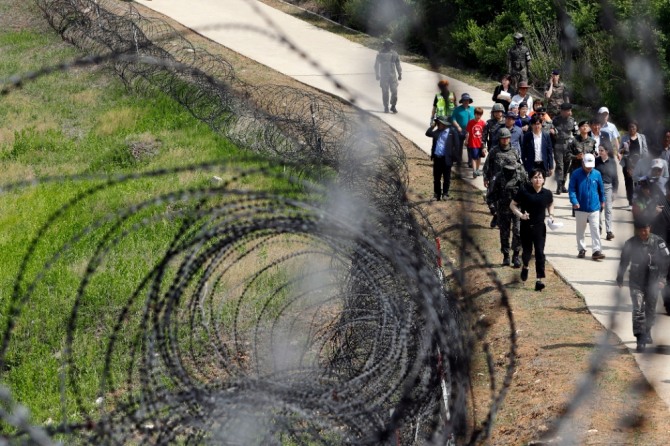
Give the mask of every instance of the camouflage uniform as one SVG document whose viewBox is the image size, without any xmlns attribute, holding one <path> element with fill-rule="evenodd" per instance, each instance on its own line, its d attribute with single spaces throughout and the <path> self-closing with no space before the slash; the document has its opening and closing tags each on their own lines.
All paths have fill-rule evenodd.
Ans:
<svg viewBox="0 0 670 446">
<path fill-rule="evenodd" d="M 515 165 L 518 164 L 522 165 L 519 154 L 512 147 L 510 143 L 506 146 L 495 145 L 486 158 L 483 169 L 483 180 L 488 183 L 486 198 L 487 203 L 492 214 L 496 215 L 496 202 L 490 198 L 494 185 L 496 177 L 499 175 L 505 165 L 511 164 Z"/>
<path fill-rule="evenodd" d="M 501 120 L 497 120 L 494 118 L 488 119 L 484 128 L 482 140 L 490 152 L 496 146 L 498 145 L 498 134 L 499 130 L 505 127 L 505 119 L 504 116 Z"/>
<path fill-rule="evenodd" d="M 559 80 L 558 84 L 553 86 L 552 94 L 547 101 L 547 111 L 552 118 L 558 115 L 560 110 L 560 106 L 565 102 L 565 97 L 567 94 L 565 84 Z M 549 90 L 551 84 L 547 84 L 545 88 L 545 92 Z"/>
<path fill-rule="evenodd" d="M 568 146 L 568 150 L 566 152 L 566 157 L 570 159 L 570 166 L 568 172 L 570 174 L 575 170 L 581 167 L 583 155 L 588 154 L 593 154 L 595 158 L 598 156 L 596 142 L 592 137 L 588 136 L 586 138 L 582 139 L 581 135 L 577 135 L 573 142 Z M 578 157 L 581 153 L 582 157 Z"/>
<path fill-rule="evenodd" d="M 523 43 L 523 36 L 519 33 L 514 35 L 516 43 L 508 51 L 508 71 L 512 76 L 511 86 L 516 90 L 519 82 L 528 82 L 529 78 L 529 66 L 531 59 L 530 51 Z"/>
<path fill-rule="evenodd" d="M 398 80 L 402 75 L 402 71 L 399 58 L 398 53 L 390 48 L 393 42 L 385 41 L 382 50 L 377 53 L 374 67 L 377 79 L 380 81 L 380 86 L 382 90 L 382 98 L 385 111 L 388 111 L 389 101 L 389 91 L 390 93 L 390 101 L 391 109 L 395 111 L 395 105 L 397 104 Z"/>
<path fill-rule="evenodd" d="M 650 333 L 655 319 L 655 313 L 659 290 L 658 283 L 665 283 L 668 266 L 670 259 L 670 253 L 663 238 L 651 233 L 646 243 L 637 235 L 627 240 L 623 248 L 616 281 L 620 287 L 623 283 L 623 276 L 630 263 L 629 286 L 633 309 L 632 315 L 634 336 L 638 337 L 638 349 L 640 344 L 643 346 L 651 341 Z"/>
<path fill-rule="evenodd" d="M 506 164 L 503 168 L 503 172 L 496 177 L 490 194 L 487 200 L 495 204 L 498 211 L 498 223 L 500 234 L 501 251 L 504 257 L 503 263 L 506 263 L 509 258 L 510 240 L 510 231 L 512 234 L 512 239 L 513 261 L 516 267 L 520 266 L 519 255 L 521 247 L 520 240 L 520 219 L 511 210 L 509 206 L 521 186 L 527 182 L 527 175 L 522 165 L 516 161 L 510 164 Z M 512 161 L 510 158 L 505 160 Z"/>
<path fill-rule="evenodd" d="M 560 115 L 553 118 L 553 124 L 556 130 L 556 140 L 554 146 L 555 168 L 557 185 L 557 193 L 560 194 L 565 188 L 566 175 L 570 168 L 571 158 L 568 152 L 568 147 L 574 142 L 574 136 L 578 131 L 577 124 L 572 115 L 566 118 Z"/>
</svg>

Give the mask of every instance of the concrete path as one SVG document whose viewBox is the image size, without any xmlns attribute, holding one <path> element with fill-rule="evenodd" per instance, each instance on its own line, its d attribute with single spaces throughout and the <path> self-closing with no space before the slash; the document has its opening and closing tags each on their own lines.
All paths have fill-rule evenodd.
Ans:
<svg viewBox="0 0 670 446">
<path fill-rule="evenodd" d="M 380 90 L 374 76 L 375 51 L 315 27 L 254 0 L 227 0 L 214 2 L 210 0 L 138 0 L 141 4 L 170 17 L 216 42 L 304 83 L 347 99 L 382 119 L 428 153 L 430 149 L 430 140 L 424 136 L 428 123 L 438 80 L 445 77 L 410 64 L 403 64 L 403 77 L 399 87 L 398 115 L 383 114 Z M 615 241 L 603 241 L 603 250 L 607 257 L 604 261 L 595 262 L 590 259 L 591 249 L 587 251 L 587 259 L 576 259 L 575 223 L 566 193 L 556 197 L 556 217 L 565 223 L 564 227 L 548 235 L 546 250 L 549 261 L 585 298 L 591 312 L 606 328 L 614 315 L 614 331 L 629 348 L 635 349 L 635 339 L 632 334 L 631 307 L 627 286 L 619 294 L 621 305 L 617 307 L 617 288 L 614 282 L 621 246 L 633 233 L 630 212 L 623 209 L 626 201 L 620 198 L 615 201 L 614 222 Z M 657 322 L 652 334 L 660 353 L 634 354 L 643 372 L 663 400 L 670 405 L 670 317 L 666 316 L 659 300 Z M 458 95 L 466 91 L 474 98 L 474 105 L 484 108 L 486 117 L 492 105 L 491 93 L 480 90 L 448 77 L 451 89 Z M 527 287 L 533 287 L 534 272 L 532 268 Z M 308 59 L 297 54 L 289 45 L 295 45 Z M 543 291 L 543 298 L 550 299 L 551 289 Z M 481 177 L 476 180 L 468 180 L 483 188 Z M 555 183 L 551 178 L 547 186 L 555 191 Z M 327 74 L 345 87 L 339 89 Z M 622 177 L 620 191 L 624 190 Z M 591 243 L 587 235 L 587 247 Z"/>
</svg>

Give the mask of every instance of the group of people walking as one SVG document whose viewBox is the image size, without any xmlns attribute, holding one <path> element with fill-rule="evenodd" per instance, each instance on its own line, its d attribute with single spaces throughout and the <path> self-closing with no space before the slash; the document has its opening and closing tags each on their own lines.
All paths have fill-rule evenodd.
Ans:
<svg viewBox="0 0 670 446">
<path fill-rule="evenodd" d="M 527 62 L 523 45 L 519 45 L 510 52 L 515 67 L 522 67 L 522 72 L 503 76 L 492 97 L 493 103 L 490 118 L 484 121 L 484 109 L 473 106 L 473 100 L 468 93 L 461 94 L 458 100 L 447 79 L 440 80 L 432 105 L 430 123 L 426 135 L 432 139 L 431 156 L 433 163 L 433 194 L 436 201 L 449 199 L 452 166 L 464 163 L 461 152 L 466 151 L 473 178 L 482 176 L 487 190 L 486 199 L 492 214 L 491 227 L 499 227 L 502 265 L 521 269 L 521 281 L 528 281 L 530 260 L 535 253 L 535 291 L 544 290 L 546 228 L 557 224 L 554 220 L 554 195 L 567 194 L 576 224 L 577 258 L 586 258 L 585 230 L 589 227 L 591 242 L 591 260 L 604 260 L 601 235 L 604 223 L 604 241 L 615 239 L 612 221 L 612 205 L 619 186 L 617 163 L 622 170 L 628 209 L 632 211 L 636 235 L 625 242 L 615 282 L 622 287 L 625 272 L 630 268 L 629 285 L 633 311 L 633 328 L 639 352 L 652 343 L 651 332 L 658 295 L 661 288 L 666 310 L 670 315 L 670 291 L 665 289 L 670 261 L 667 243 L 670 239 L 670 185 L 668 167 L 670 159 L 670 131 L 666 132 L 662 149 L 654 151 L 636 121 L 630 121 L 626 135 L 622 136 L 610 121 L 608 107 L 601 107 L 591 119 L 575 121 L 569 95 L 558 70 L 553 70 L 544 90 L 544 98 L 533 98 L 529 92 L 527 73 L 519 61 Z M 375 71 L 383 91 L 384 111 L 397 113 L 397 86 L 402 74 L 397 53 L 391 50 L 392 42 L 386 41 L 375 62 Z M 554 193 L 545 187 L 546 179 L 552 176 L 557 180 Z"/>
</svg>

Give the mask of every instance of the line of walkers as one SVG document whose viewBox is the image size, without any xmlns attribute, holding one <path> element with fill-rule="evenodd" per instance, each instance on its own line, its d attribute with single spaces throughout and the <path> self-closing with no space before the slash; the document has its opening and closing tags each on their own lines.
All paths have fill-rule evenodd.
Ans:
<svg viewBox="0 0 670 446">
<path fill-rule="evenodd" d="M 566 99 L 551 108 L 559 112 L 554 116 L 545 110 L 542 101 L 528 96 L 526 82 L 519 82 L 519 93 L 511 92 L 504 77 L 493 96 L 494 102 L 489 120 L 483 121 L 483 108 L 473 107 L 470 95 L 463 92 L 458 106 L 446 80 L 440 81 L 431 116 L 431 126 L 425 134 L 433 138 L 432 152 L 435 200 L 448 199 L 452 163 L 460 166 L 463 150 L 467 150 L 469 167 L 473 169 L 473 179 L 482 174 L 486 190 L 486 200 L 493 216 L 490 227 L 499 227 L 502 265 L 521 269 L 520 278 L 525 282 L 529 276 L 529 266 L 533 251 L 535 256 L 536 291 L 544 290 L 546 228 L 560 225 L 554 219 L 554 195 L 568 194 L 576 222 L 577 258 L 586 258 L 585 231 L 589 226 L 593 261 L 604 260 L 601 238 L 603 219 L 606 241 L 613 240 L 612 207 L 618 188 L 618 163 L 623 172 L 628 209 L 632 211 L 636 235 L 625 242 L 616 279 L 617 285 L 622 286 L 625 272 L 629 269 L 629 286 L 632 305 L 633 330 L 637 340 L 637 352 L 654 342 L 651 335 L 658 295 L 661 289 L 666 310 L 670 315 L 670 287 L 665 287 L 669 275 L 670 255 L 666 242 L 670 241 L 670 186 L 668 164 L 670 157 L 670 131 L 665 132 L 663 147 L 654 152 L 634 120 L 629 123 L 627 133 L 622 137 L 610 121 L 608 107 L 601 107 L 592 119 L 576 122 L 572 115 L 572 106 Z M 554 193 L 544 187 L 546 178 L 556 174 L 557 187 Z M 561 97 L 567 99 L 564 86 Z M 482 156 L 486 161 L 480 171 Z"/>
</svg>

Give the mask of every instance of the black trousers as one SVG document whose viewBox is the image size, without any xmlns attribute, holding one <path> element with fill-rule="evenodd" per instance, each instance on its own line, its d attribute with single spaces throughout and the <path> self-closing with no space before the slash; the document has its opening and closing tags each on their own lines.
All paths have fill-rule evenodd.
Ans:
<svg viewBox="0 0 670 446">
<path fill-rule="evenodd" d="M 622 170 L 623 174 L 627 200 L 629 205 L 631 205 L 634 192 L 634 187 L 632 175 L 628 171 L 626 167 L 623 167 Z"/>
<path fill-rule="evenodd" d="M 528 267 L 531 256 L 533 252 L 533 247 L 535 250 L 535 266 L 537 279 L 545 278 L 545 263 L 546 263 L 544 251 L 546 239 L 546 226 L 544 222 L 535 224 L 531 224 L 526 221 L 521 221 L 520 228 L 520 235 L 522 250 L 522 262 L 524 267 Z"/>
<path fill-rule="evenodd" d="M 434 194 L 436 198 L 442 195 L 448 195 L 450 186 L 451 172 L 451 165 L 447 166 L 445 163 L 445 157 L 435 157 L 433 161 Z M 443 184 L 441 183 L 443 178 Z"/>
</svg>

